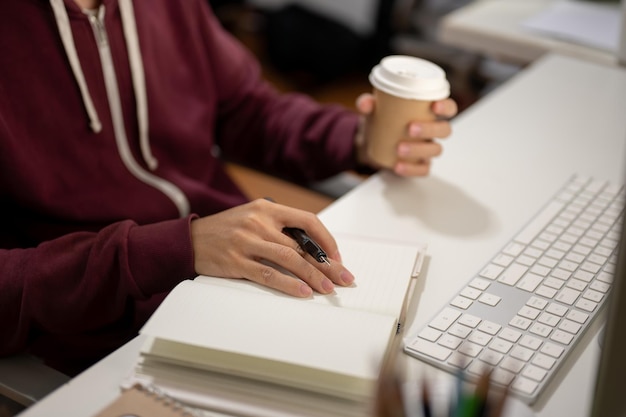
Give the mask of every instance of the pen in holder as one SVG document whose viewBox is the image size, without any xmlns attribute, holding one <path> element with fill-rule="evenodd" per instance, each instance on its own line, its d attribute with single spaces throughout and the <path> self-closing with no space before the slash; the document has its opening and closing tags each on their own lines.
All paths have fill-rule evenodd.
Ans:
<svg viewBox="0 0 626 417">
<path fill-rule="evenodd" d="M 491 370 L 486 368 L 484 372 L 476 378 L 469 378 L 461 370 L 457 375 L 454 389 L 449 389 L 446 394 L 447 401 L 440 401 L 439 396 L 434 396 L 431 383 L 427 378 L 423 378 L 417 389 L 413 388 L 412 394 L 407 387 L 404 371 L 407 368 L 399 363 L 402 358 L 399 343 L 400 337 L 397 342 L 393 343 L 382 365 L 375 394 L 374 417 L 501 417 L 507 398 L 508 389 L 491 385 Z M 408 398 L 413 394 L 418 398 Z"/>
</svg>

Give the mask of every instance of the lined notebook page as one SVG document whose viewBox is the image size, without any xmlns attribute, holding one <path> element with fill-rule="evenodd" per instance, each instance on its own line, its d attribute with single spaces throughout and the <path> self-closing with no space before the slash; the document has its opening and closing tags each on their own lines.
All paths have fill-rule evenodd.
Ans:
<svg viewBox="0 0 626 417">
<path fill-rule="evenodd" d="M 344 265 L 355 275 L 355 283 L 349 287 L 336 286 L 334 294 L 324 295 L 315 293 L 308 302 L 312 302 L 391 315 L 397 318 L 400 317 L 403 304 L 406 295 L 412 278 L 418 271 L 425 253 L 426 245 L 417 243 L 407 243 L 344 235 L 335 235 Z M 240 288 L 244 290 L 273 294 L 282 297 L 289 297 L 279 292 L 246 280 L 228 279 L 203 276 L 199 276 L 195 281 L 209 284 Z"/>
</svg>

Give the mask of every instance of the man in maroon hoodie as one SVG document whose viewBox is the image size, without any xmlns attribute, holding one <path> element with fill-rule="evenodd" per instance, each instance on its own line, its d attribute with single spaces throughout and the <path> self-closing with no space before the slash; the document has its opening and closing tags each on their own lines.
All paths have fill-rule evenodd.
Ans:
<svg viewBox="0 0 626 417">
<path fill-rule="evenodd" d="M 0 356 L 28 350 L 69 374 L 75 373 L 133 337 L 167 292 L 180 281 L 200 274 L 249 279 L 299 297 L 331 292 L 334 285 L 349 285 L 355 278 L 341 264 L 336 242 L 314 214 L 261 200 L 249 202 L 224 171 L 224 158 L 304 183 L 322 179 L 342 171 L 367 165 L 356 139 L 360 116 L 338 106 L 321 106 L 303 95 L 280 95 L 261 79 L 259 68 L 252 56 L 220 27 L 205 0 L 10 0 L 0 2 L 0 201 L 3 213 L 0 219 Z M 400 161 L 393 170 L 400 176 L 427 175 L 431 158 L 442 152 L 439 143 L 420 139 L 449 136 L 450 124 L 443 120 L 407 126 L 407 138 L 398 148 Z M 283 227 L 303 228 L 330 254 L 330 266 L 299 255 L 296 243 L 282 232 Z M 434 104 L 435 111 L 444 118 L 456 115 L 456 104 L 449 99 Z M 374 104 L 371 96 L 364 96 L 357 106 L 366 115 Z M 271 266 L 273 262 L 302 279 L 295 280 Z"/>
</svg>

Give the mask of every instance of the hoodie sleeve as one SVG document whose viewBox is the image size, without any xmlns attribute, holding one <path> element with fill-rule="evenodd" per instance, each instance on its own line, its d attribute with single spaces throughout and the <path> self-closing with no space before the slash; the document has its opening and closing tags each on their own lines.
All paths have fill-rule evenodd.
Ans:
<svg viewBox="0 0 626 417">
<path fill-rule="evenodd" d="M 203 31 L 207 52 L 210 56 L 212 64 L 212 75 L 215 79 L 219 102 L 219 111 L 217 124 L 218 132 L 217 141 L 226 158 L 301 182 L 318 180 L 355 167 L 354 142 L 358 121 L 356 113 L 337 105 L 321 105 L 307 96 L 300 94 L 281 94 L 262 79 L 258 62 L 245 47 L 220 27 L 211 13 L 207 12 L 203 16 Z"/>
<path fill-rule="evenodd" d="M 29 344 L 30 339 L 41 333 L 64 335 L 78 334 L 127 321 L 128 327 L 133 323 L 132 312 L 126 307 L 134 300 L 144 300 L 154 295 L 168 291 L 180 281 L 194 276 L 188 217 L 144 226 L 140 226 L 130 221 L 115 223 L 97 233 L 77 232 L 40 244 L 37 248 L 0 250 L 0 316 L 2 324 L 0 328 L 0 356 L 24 350 Z M 73 311 L 66 311 L 69 305 Z"/>
</svg>

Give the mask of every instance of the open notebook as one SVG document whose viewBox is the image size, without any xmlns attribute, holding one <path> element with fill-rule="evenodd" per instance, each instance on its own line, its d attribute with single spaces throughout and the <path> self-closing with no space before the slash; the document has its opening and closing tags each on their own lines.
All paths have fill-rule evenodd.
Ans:
<svg viewBox="0 0 626 417">
<path fill-rule="evenodd" d="M 348 236 L 336 236 L 345 264 L 356 276 L 355 285 L 345 288 L 337 287 L 332 295 L 317 295 L 305 300 L 293 298 L 247 281 L 205 277 L 183 282 L 172 291 L 140 332 L 147 337 L 135 368 L 125 384 L 129 386 L 137 382 L 155 385 L 170 395 L 188 404 L 245 415 L 276 416 L 305 408 L 310 415 L 362 415 L 370 404 L 382 363 L 391 342 L 398 331 L 414 281 L 423 260 L 425 246 L 414 243 L 403 243 Z"/>
</svg>

